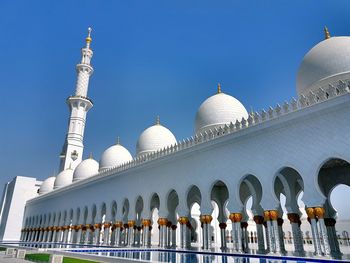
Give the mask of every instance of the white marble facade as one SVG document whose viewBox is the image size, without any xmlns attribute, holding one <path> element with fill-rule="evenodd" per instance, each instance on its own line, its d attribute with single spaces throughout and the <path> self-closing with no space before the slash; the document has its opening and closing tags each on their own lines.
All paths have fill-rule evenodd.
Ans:
<svg viewBox="0 0 350 263">
<path fill-rule="evenodd" d="M 22 228 L 21 241 L 28 241 L 107 244 L 118 246 L 149 246 L 154 243 L 162 247 L 178 247 L 187 248 L 196 244 L 206 250 L 214 246 L 241 252 L 248 252 L 253 249 L 260 253 L 271 253 L 282 254 L 289 249 L 299 256 L 310 250 L 319 255 L 341 254 L 339 245 L 350 241 L 337 238 L 336 212 L 329 200 L 330 191 L 339 184 L 350 185 L 350 90 L 350 66 L 349 37 L 327 37 L 307 54 L 301 64 L 297 82 L 298 98 L 261 111 L 248 113 L 243 105 L 235 98 L 223 92 L 219 86 L 218 91 L 200 106 L 195 119 L 195 134 L 189 138 L 177 140 L 170 130 L 162 125 L 159 121 L 141 134 L 137 144 L 137 156 L 133 158 L 126 148 L 117 143 L 104 152 L 99 163 L 91 159 L 77 163 L 82 154 L 83 129 L 79 130 L 79 137 L 69 137 L 62 151 L 62 171 L 56 178 L 50 177 L 41 186 L 40 195 L 27 202 Z M 78 119 L 84 125 L 87 111 L 93 106 L 87 95 L 88 81 L 79 81 L 81 73 L 86 77 L 92 74 L 90 45 L 91 39 L 89 34 L 78 71 L 77 94 L 69 101 L 70 108 L 79 107 L 76 111 L 72 110 L 69 131 L 73 122 Z M 297 200 L 302 192 L 305 207 L 299 207 Z M 281 193 L 286 199 L 282 209 L 280 198 Z M 76 166 L 67 165 L 73 158 Z M 252 204 L 247 213 L 247 200 Z M 80 142 L 76 148 L 74 140 Z M 74 148 L 78 156 L 73 155 Z"/>
</svg>

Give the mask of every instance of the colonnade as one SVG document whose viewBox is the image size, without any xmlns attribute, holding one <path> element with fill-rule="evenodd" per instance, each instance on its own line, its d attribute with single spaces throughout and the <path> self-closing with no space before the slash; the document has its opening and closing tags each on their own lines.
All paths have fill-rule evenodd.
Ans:
<svg viewBox="0 0 350 263">
<path fill-rule="evenodd" d="M 199 220 L 201 235 L 200 245 L 203 250 L 209 250 L 213 249 L 211 227 L 214 222 L 218 224 L 220 247 L 223 251 L 231 251 L 237 253 L 248 253 L 253 251 L 249 245 L 248 222 L 255 222 L 257 244 L 255 253 L 286 254 L 283 227 L 285 220 L 289 220 L 294 248 L 292 252 L 296 255 L 301 256 L 305 255 L 303 235 L 301 229 L 302 224 L 300 207 L 297 202 L 298 196 L 304 189 L 302 177 L 296 170 L 288 167 L 280 170 L 275 182 L 274 188 L 276 196 L 285 195 L 286 201 L 285 210 L 283 210 L 281 202 L 273 203 L 262 202 L 263 190 L 258 178 L 253 175 L 248 175 L 242 178 L 239 188 L 241 203 L 245 205 L 236 210 L 232 209 L 234 201 L 229 193 L 230 188 L 222 181 L 213 182 L 209 195 L 193 184 L 188 188 L 185 196 L 179 194 L 173 189 L 168 191 L 166 195 L 154 193 L 146 197 L 139 196 L 132 198 L 125 198 L 120 201 L 103 202 L 99 205 L 83 206 L 62 211 L 27 216 L 22 230 L 21 241 L 30 242 L 105 245 L 120 247 L 151 247 L 152 243 L 152 228 L 156 226 L 159 230 L 158 244 L 159 248 L 174 248 L 189 249 L 193 243 L 192 236 L 194 225 L 191 208 L 194 203 L 198 204 L 200 208 Z M 336 213 L 329 200 L 329 193 L 334 186 L 340 183 L 341 177 L 334 176 L 333 184 L 323 183 L 324 178 L 321 172 L 319 177 L 320 187 L 327 197 L 323 205 L 317 206 L 305 204 L 305 213 L 308 218 L 308 227 L 311 231 L 314 254 L 320 256 L 341 255 L 336 231 Z M 349 168 L 348 163 L 333 160 L 324 164 L 327 168 L 338 169 L 337 165 L 341 164 L 340 169 Z M 250 219 L 245 207 L 249 198 L 253 199 L 251 210 L 253 214 Z M 227 228 L 229 221 L 232 226 L 231 238 L 233 244 L 228 246 Z M 213 208 L 211 202 L 217 203 L 218 213 L 217 217 L 213 219 Z M 152 214 L 156 207 L 160 213 L 157 222 L 152 218 Z"/>
<path fill-rule="evenodd" d="M 108 222 L 103 222 L 92 224 L 72 224 L 68 225 L 39 227 L 40 226 L 27 227 L 22 230 L 21 241 L 28 242 L 104 245 L 110 245 L 118 247 L 151 247 L 151 237 L 152 223 L 151 219 L 141 219 L 138 224 L 136 220 Z M 283 219 L 279 216 L 279 211 L 275 210 L 265 210 L 263 216 L 257 215 L 253 218 L 256 225 L 257 243 L 257 253 L 285 254 L 284 240 L 282 227 L 283 223 Z M 306 210 L 312 234 L 312 242 L 314 246 L 315 254 L 319 256 L 328 256 L 332 253 L 340 253 L 339 245 L 335 233 L 335 220 L 332 218 L 325 218 L 325 209 L 322 207 L 308 207 Z M 172 222 L 166 218 L 159 218 L 157 224 L 159 231 L 159 241 L 158 246 L 162 248 L 178 248 L 187 249 L 191 247 L 191 228 L 190 217 L 186 216 L 180 216 L 176 222 Z M 243 213 L 230 213 L 229 218 L 232 223 L 232 229 L 233 251 L 239 253 L 250 252 L 248 245 L 249 241 L 249 237 L 247 229 L 248 223 L 243 221 Z M 300 227 L 301 223 L 299 214 L 291 213 L 287 215 L 292 228 L 292 235 L 294 247 L 294 253 L 297 255 L 305 255 L 302 235 Z M 210 227 L 213 219 L 211 215 L 200 215 L 202 235 L 201 245 L 203 250 L 210 250 L 212 246 Z M 224 221 L 219 224 L 221 242 L 220 247 L 223 251 L 227 251 L 227 225 Z M 179 226 L 179 231 L 176 231 Z"/>
</svg>

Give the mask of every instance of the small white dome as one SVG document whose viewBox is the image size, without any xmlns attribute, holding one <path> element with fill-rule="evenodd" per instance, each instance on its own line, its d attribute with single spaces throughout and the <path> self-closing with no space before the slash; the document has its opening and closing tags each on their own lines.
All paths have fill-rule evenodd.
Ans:
<svg viewBox="0 0 350 263">
<path fill-rule="evenodd" d="M 141 155 L 156 151 L 163 148 L 176 144 L 176 139 L 172 132 L 168 129 L 160 124 L 159 125 L 159 120 L 158 120 L 156 125 L 154 125 L 148 128 L 142 132 L 137 142 L 136 150 L 137 152 L 137 156 L 141 156 Z"/>
<path fill-rule="evenodd" d="M 53 190 L 54 185 L 56 178 L 55 176 L 51 176 L 53 177 L 49 177 L 46 179 L 44 181 L 41 185 L 39 190 L 39 194 L 41 195 L 49 192 Z"/>
<path fill-rule="evenodd" d="M 98 173 L 99 167 L 99 163 L 93 159 L 91 158 L 90 158 L 83 160 L 75 169 L 73 175 L 73 182 L 87 178 Z"/>
<path fill-rule="evenodd" d="M 71 184 L 73 179 L 73 170 L 70 168 L 67 169 L 63 171 L 58 174 L 54 183 L 54 189 L 60 188 L 65 186 Z"/>
<path fill-rule="evenodd" d="M 128 150 L 124 147 L 118 143 L 117 144 L 110 147 L 104 151 L 101 157 L 99 165 L 100 167 L 100 171 L 110 168 L 114 167 L 119 166 L 124 163 L 131 161 L 133 159 L 132 156 Z"/>
<path fill-rule="evenodd" d="M 338 83 L 339 80 L 350 80 L 350 37 L 332 37 L 322 41 L 312 48 L 304 57 L 299 68 L 297 76 L 297 92 L 299 96 L 302 94 L 306 95 L 309 91 L 313 91 L 319 88 L 335 82 Z"/>
<path fill-rule="evenodd" d="M 222 126 L 231 122 L 235 123 L 237 119 L 239 122 L 243 118 L 248 119 L 248 113 L 243 105 L 240 101 L 233 97 L 219 91 L 218 93 L 210 97 L 203 102 L 199 108 L 196 115 L 195 120 L 195 134 L 200 133 L 216 127 Z"/>
</svg>

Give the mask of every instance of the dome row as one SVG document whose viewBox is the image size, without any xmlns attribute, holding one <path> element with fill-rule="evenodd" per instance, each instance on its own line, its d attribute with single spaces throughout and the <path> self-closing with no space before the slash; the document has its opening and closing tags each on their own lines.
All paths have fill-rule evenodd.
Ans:
<svg viewBox="0 0 350 263">
<path fill-rule="evenodd" d="M 63 187 L 72 183 L 89 177 L 107 169 L 119 166 L 134 159 L 129 151 L 118 143 L 106 149 L 102 155 L 99 163 L 91 158 L 84 160 L 78 165 L 74 171 L 69 168 L 61 172 L 55 177 L 49 177 L 43 182 L 38 193 L 43 194 L 55 189 Z M 244 107 L 238 100 L 231 96 L 221 92 L 219 85 L 218 93 L 210 97 L 201 104 L 195 118 L 195 133 L 200 133 L 210 129 L 234 122 L 248 117 L 248 113 Z M 141 133 L 137 142 L 136 149 L 137 157 L 151 153 L 177 143 L 176 138 L 169 129 L 161 125 L 158 117 L 156 124 L 148 128 Z"/>
</svg>

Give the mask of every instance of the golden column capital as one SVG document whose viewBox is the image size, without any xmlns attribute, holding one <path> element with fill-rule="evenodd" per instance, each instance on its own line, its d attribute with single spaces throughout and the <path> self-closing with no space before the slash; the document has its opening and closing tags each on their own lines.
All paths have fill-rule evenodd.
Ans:
<svg viewBox="0 0 350 263">
<path fill-rule="evenodd" d="M 314 207 L 314 211 L 315 217 L 316 215 L 318 219 L 323 219 L 325 214 L 325 209 L 322 207 Z"/>
<path fill-rule="evenodd" d="M 167 218 L 159 218 L 158 220 L 158 224 L 161 226 L 166 226 L 168 222 Z"/>
<path fill-rule="evenodd" d="M 313 207 L 307 207 L 306 210 L 306 212 L 309 218 L 311 219 L 315 219 L 315 212 Z"/>
<path fill-rule="evenodd" d="M 95 228 L 101 229 L 102 225 L 101 223 L 95 223 L 94 225 L 94 229 Z"/>
<path fill-rule="evenodd" d="M 151 220 L 149 219 L 142 219 L 142 225 L 146 227 L 152 226 L 151 225 Z"/>
<path fill-rule="evenodd" d="M 109 228 L 111 225 L 111 223 L 105 223 L 103 224 L 104 228 Z"/>
<path fill-rule="evenodd" d="M 132 228 L 136 225 L 136 221 L 134 220 L 130 220 L 128 221 L 128 225 L 131 229 Z"/>
<path fill-rule="evenodd" d="M 204 224 L 210 224 L 212 220 L 212 216 L 210 215 L 200 215 L 200 222 Z"/>
<path fill-rule="evenodd" d="M 181 225 L 186 224 L 190 221 L 189 220 L 188 217 L 180 217 L 179 216 L 178 221 Z"/>
<path fill-rule="evenodd" d="M 278 219 L 279 214 L 277 210 L 270 210 L 270 219 L 273 220 L 273 221 Z"/>
<path fill-rule="evenodd" d="M 119 228 L 123 226 L 123 222 L 121 221 L 117 221 L 114 223 L 114 227 L 117 228 Z"/>
<path fill-rule="evenodd" d="M 243 217 L 242 218 L 242 214 L 240 213 L 230 213 L 229 218 L 233 223 L 241 222 Z"/>
</svg>

